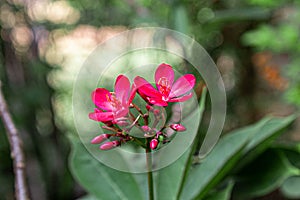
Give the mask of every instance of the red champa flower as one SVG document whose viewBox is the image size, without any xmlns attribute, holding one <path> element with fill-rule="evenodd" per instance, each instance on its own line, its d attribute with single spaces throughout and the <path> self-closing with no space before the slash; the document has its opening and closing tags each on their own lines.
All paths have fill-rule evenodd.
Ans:
<svg viewBox="0 0 300 200">
<path fill-rule="evenodd" d="M 115 89 L 114 87 L 115 92 L 111 92 L 103 88 L 98 88 L 92 92 L 92 100 L 98 108 L 95 108 L 94 112 L 89 114 L 89 118 L 96 121 L 107 122 L 111 121 L 113 123 L 118 123 L 118 121 L 122 121 L 127 114 L 129 110 L 129 106 L 135 94 L 136 89 L 130 90 L 130 83 L 127 77 L 123 75 L 119 75 L 116 80 L 115 85 Z"/>
<path fill-rule="evenodd" d="M 182 76 L 174 83 L 174 71 L 170 65 L 164 63 L 159 65 L 155 73 L 155 79 L 157 90 L 148 82 L 143 78 L 138 76 L 134 79 L 134 83 L 141 97 L 150 104 L 153 104 L 159 106 L 167 106 L 169 102 L 182 102 L 188 100 L 193 96 L 191 91 L 194 86 L 196 81 L 195 77 L 191 74 L 187 74 Z"/>
</svg>

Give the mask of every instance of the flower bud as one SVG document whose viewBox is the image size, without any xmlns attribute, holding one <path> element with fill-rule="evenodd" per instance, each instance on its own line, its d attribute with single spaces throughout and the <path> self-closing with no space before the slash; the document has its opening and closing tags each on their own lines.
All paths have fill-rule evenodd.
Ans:
<svg viewBox="0 0 300 200">
<path fill-rule="evenodd" d="M 114 148 L 120 145 L 120 142 L 118 141 L 111 141 L 107 142 L 101 145 L 100 148 L 102 150 L 109 150 Z"/>
<path fill-rule="evenodd" d="M 109 138 L 111 135 L 109 134 L 102 134 L 92 139 L 91 142 L 93 144 L 98 144 Z"/>
<path fill-rule="evenodd" d="M 153 107 L 148 104 L 147 103 L 146 108 L 148 111 L 149 111 L 153 110 Z"/>
<path fill-rule="evenodd" d="M 112 121 L 106 121 L 108 122 L 103 122 L 106 126 L 110 127 L 114 125 L 113 124 Z"/>
<path fill-rule="evenodd" d="M 148 103 L 146 106 L 146 108 L 149 112 L 150 111 L 153 109 L 152 106 L 151 107 Z"/>
<path fill-rule="evenodd" d="M 171 124 L 170 127 L 171 128 L 176 131 L 181 132 L 185 131 L 186 129 L 183 125 L 179 124 Z"/>
<path fill-rule="evenodd" d="M 156 109 L 153 110 L 154 115 L 158 116 L 160 114 L 160 110 Z"/>
<path fill-rule="evenodd" d="M 145 125 L 141 127 L 144 132 L 150 132 L 151 130 L 152 129 L 148 126 Z"/>
<path fill-rule="evenodd" d="M 158 137 L 158 141 L 162 142 L 164 140 L 164 136 L 163 135 L 159 135 Z"/>
<path fill-rule="evenodd" d="M 150 143 L 150 147 L 152 150 L 156 149 L 156 148 L 158 144 L 158 140 L 156 139 L 152 139 Z"/>
</svg>

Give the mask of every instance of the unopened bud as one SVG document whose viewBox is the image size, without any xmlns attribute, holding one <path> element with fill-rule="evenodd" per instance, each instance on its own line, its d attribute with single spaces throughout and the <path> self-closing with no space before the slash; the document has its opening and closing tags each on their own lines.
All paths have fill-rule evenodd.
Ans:
<svg viewBox="0 0 300 200">
<path fill-rule="evenodd" d="M 156 149 L 156 148 L 158 144 L 158 140 L 156 139 L 152 139 L 150 143 L 150 147 L 152 150 Z"/>
<path fill-rule="evenodd" d="M 185 131 L 186 129 L 183 125 L 179 124 L 171 124 L 170 127 L 171 128 L 176 131 L 181 132 Z"/>
<path fill-rule="evenodd" d="M 164 140 L 164 136 L 163 135 L 159 135 L 158 137 L 158 141 L 162 142 Z"/>
<path fill-rule="evenodd" d="M 105 124 L 105 125 L 109 127 L 113 126 L 113 125 L 112 121 L 108 121 L 103 123 Z"/>
<path fill-rule="evenodd" d="M 109 138 L 111 135 L 109 134 L 102 134 L 92 139 L 91 142 L 93 144 L 98 144 Z"/>
<path fill-rule="evenodd" d="M 148 126 L 145 125 L 141 127 L 144 132 L 150 132 L 151 130 L 152 129 Z"/>
<path fill-rule="evenodd" d="M 152 111 L 153 109 L 153 107 L 148 104 L 147 103 L 146 108 L 148 111 Z"/>
<path fill-rule="evenodd" d="M 160 110 L 156 109 L 153 110 L 154 115 L 158 116 L 160 114 Z"/>
<path fill-rule="evenodd" d="M 109 141 L 111 142 L 107 142 L 100 146 L 100 149 L 103 150 L 109 150 L 114 148 L 120 145 L 120 142 L 118 141 Z"/>
</svg>

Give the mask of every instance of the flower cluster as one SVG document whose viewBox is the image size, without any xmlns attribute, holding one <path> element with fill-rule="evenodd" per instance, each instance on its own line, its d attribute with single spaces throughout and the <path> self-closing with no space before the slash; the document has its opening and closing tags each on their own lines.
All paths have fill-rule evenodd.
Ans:
<svg viewBox="0 0 300 200">
<path fill-rule="evenodd" d="M 131 86 L 129 79 L 123 75 L 119 75 L 115 81 L 114 92 L 111 92 L 104 88 L 98 88 L 92 92 L 92 100 L 96 107 L 94 111 L 88 115 L 90 119 L 103 123 L 102 128 L 110 132 L 102 134 L 92 139 L 91 144 L 101 144 L 99 149 L 108 150 L 130 141 L 134 142 L 142 147 L 154 150 L 161 145 L 170 141 L 169 137 L 164 130 L 170 128 L 178 132 L 187 130 L 182 124 L 173 124 L 158 126 L 158 124 L 166 118 L 165 113 L 159 108 L 166 107 L 171 102 L 184 102 L 192 97 L 192 91 L 196 80 L 193 74 L 187 74 L 174 81 L 174 70 L 170 65 L 163 63 L 158 66 L 155 73 L 155 77 L 156 88 L 143 78 L 139 76 L 135 77 L 133 84 Z M 145 106 L 143 109 L 133 102 L 135 97 L 137 93 L 144 101 Z M 132 136 L 131 131 L 135 126 L 143 134 L 142 137 Z"/>
</svg>

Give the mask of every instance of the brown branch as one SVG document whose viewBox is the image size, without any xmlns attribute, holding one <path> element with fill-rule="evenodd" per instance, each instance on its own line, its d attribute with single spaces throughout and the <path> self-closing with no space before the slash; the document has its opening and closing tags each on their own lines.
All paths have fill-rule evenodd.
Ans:
<svg viewBox="0 0 300 200">
<path fill-rule="evenodd" d="M 6 130 L 7 135 L 9 142 L 11 151 L 11 155 L 13 162 L 14 171 L 15 177 L 15 195 L 17 200 L 29 200 L 28 192 L 28 188 L 25 176 L 25 159 L 22 147 L 22 141 L 15 126 L 13 122 L 10 114 L 8 110 L 7 104 L 4 98 L 1 88 L 1 80 L 0 82 L 0 117 L 1 117 Z"/>
</svg>

